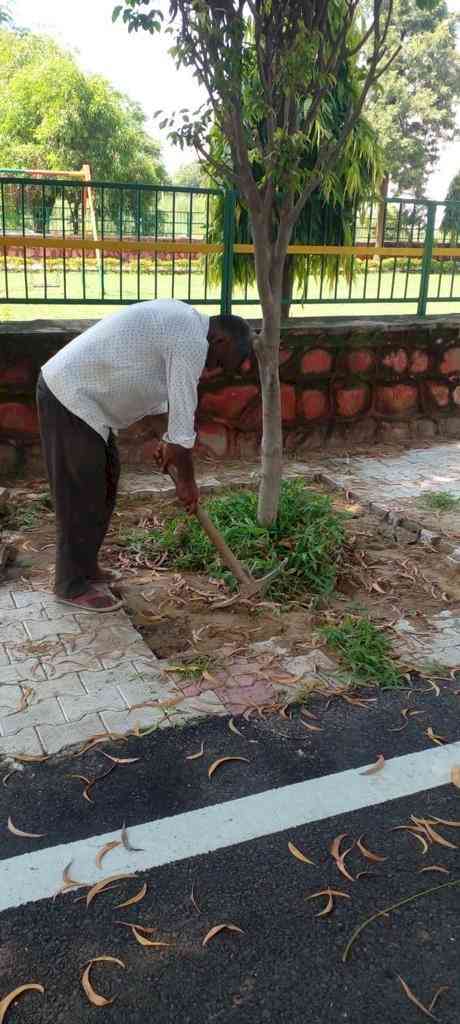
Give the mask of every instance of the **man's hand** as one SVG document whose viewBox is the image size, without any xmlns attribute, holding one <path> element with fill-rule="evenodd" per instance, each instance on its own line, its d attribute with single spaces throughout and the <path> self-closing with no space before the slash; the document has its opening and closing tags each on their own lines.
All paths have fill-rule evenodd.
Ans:
<svg viewBox="0 0 460 1024">
<path fill-rule="evenodd" d="M 199 499 L 199 490 L 194 480 L 185 480 L 178 477 L 176 481 L 176 493 L 179 500 L 190 516 L 196 513 Z"/>
<path fill-rule="evenodd" d="M 158 467 L 163 473 L 167 473 L 168 455 L 168 445 L 164 442 L 159 440 L 156 442 L 156 446 L 153 452 L 153 457 L 155 462 Z"/>
</svg>

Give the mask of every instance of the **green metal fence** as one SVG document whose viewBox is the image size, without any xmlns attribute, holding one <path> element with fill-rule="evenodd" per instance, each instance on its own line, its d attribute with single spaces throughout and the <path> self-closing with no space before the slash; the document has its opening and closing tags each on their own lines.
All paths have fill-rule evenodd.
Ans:
<svg viewBox="0 0 460 1024">
<path fill-rule="evenodd" d="M 50 179 L 0 175 L 0 302 L 14 304 L 121 305 L 152 298 L 178 298 L 196 305 L 214 306 L 226 311 L 238 307 L 259 307 L 254 278 L 254 253 L 249 237 L 245 242 L 235 230 L 236 195 L 213 189 L 171 187 Z M 292 294 L 284 297 L 297 314 L 317 312 L 419 312 L 451 310 L 460 302 L 460 204 L 395 198 L 349 210 L 340 219 L 326 208 L 305 220 L 301 237 L 295 236 L 288 252 L 293 278 Z"/>
</svg>

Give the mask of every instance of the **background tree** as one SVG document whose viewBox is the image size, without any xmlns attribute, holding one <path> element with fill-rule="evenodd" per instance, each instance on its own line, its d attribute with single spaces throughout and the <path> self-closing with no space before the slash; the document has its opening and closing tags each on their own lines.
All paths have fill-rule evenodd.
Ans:
<svg viewBox="0 0 460 1024">
<path fill-rule="evenodd" d="M 424 196 L 427 180 L 438 161 L 442 144 L 452 140 L 456 134 L 456 109 L 460 91 L 460 58 L 456 48 L 456 31 L 459 16 L 450 13 L 444 0 L 435 0 L 421 8 L 415 0 L 395 0 L 393 22 L 389 34 L 389 44 L 394 48 L 401 44 L 401 49 L 393 64 L 370 95 L 364 110 L 377 131 L 384 153 L 385 171 L 381 183 L 381 198 L 386 199 L 390 188 L 396 193 L 419 197 Z M 377 243 L 383 242 L 383 206 L 380 210 Z"/>
<path fill-rule="evenodd" d="M 167 176 L 161 160 L 159 143 L 149 136 L 145 129 L 145 116 L 140 106 L 115 89 L 100 75 L 87 75 L 81 70 L 72 54 L 64 51 L 47 37 L 31 34 L 20 35 L 3 29 L 0 33 L 0 153 L 3 166 L 58 170 L 80 170 L 84 163 L 90 163 L 94 179 L 151 183 L 165 183 Z M 82 198 L 81 189 L 66 189 L 75 234 L 79 229 L 79 217 Z M 120 201 L 117 191 L 108 195 L 106 213 L 116 219 Z M 56 191 L 48 188 L 46 194 L 47 207 L 53 207 Z"/>
<path fill-rule="evenodd" d="M 174 174 L 174 184 L 191 188 L 195 187 L 210 188 L 214 187 L 215 183 L 206 169 L 199 161 L 195 160 L 183 164 Z"/>
<path fill-rule="evenodd" d="M 453 243 L 457 242 L 460 237 L 460 171 L 454 177 L 450 183 L 446 196 L 446 202 L 451 202 L 452 205 L 446 206 L 441 228 L 447 238 L 450 238 Z"/>
<path fill-rule="evenodd" d="M 288 245 L 307 201 L 338 162 L 371 88 L 388 67 L 393 56 L 386 43 L 393 10 L 393 0 L 374 0 L 371 21 L 357 30 L 358 0 L 284 0 L 283 4 L 265 0 L 169 0 L 174 40 L 172 52 L 178 63 L 191 66 L 206 93 L 207 103 L 195 114 L 183 110 L 169 121 L 171 138 L 180 145 L 193 145 L 201 159 L 206 160 L 237 186 L 249 211 L 254 242 L 256 279 L 263 315 L 263 327 L 256 344 L 260 373 L 263 413 L 262 466 L 258 517 L 263 524 L 273 523 L 278 510 L 282 457 L 282 438 L 278 358 L 280 338 L 282 285 Z M 310 133 L 335 88 L 344 62 L 354 62 L 359 70 L 359 86 L 337 132 L 325 126 L 311 167 L 305 158 L 310 155 Z M 114 9 L 114 18 L 122 16 L 130 31 L 142 29 L 153 33 L 161 28 L 162 13 L 147 0 L 127 0 Z M 213 161 L 210 151 L 210 134 L 215 123 L 219 128 L 231 152 L 231 163 Z M 252 99 L 247 98 L 245 67 L 252 61 Z M 359 57 L 367 43 L 372 52 L 365 63 Z M 251 20 L 251 31 L 247 33 L 247 18 Z"/>
</svg>

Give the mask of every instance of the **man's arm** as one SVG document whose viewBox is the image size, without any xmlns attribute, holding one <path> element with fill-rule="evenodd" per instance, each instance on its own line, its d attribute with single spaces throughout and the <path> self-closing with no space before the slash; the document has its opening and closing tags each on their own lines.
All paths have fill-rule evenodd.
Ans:
<svg viewBox="0 0 460 1024">
<path fill-rule="evenodd" d="M 206 354 L 201 346 L 196 346 L 192 343 L 173 347 L 167 363 L 167 382 L 169 411 L 167 434 L 163 436 L 162 465 L 166 472 L 169 466 L 174 466 L 177 496 L 190 514 L 195 512 L 198 504 L 199 494 L 195 479 L 193 460 L 193 449 L 195 442 L 195 416 L 198 398 L 197 391 L 199 378 L 203 369 Z"/>
<path fill-rule="evenodd" d="M 172 470 L 170 474 L 174 480 L 176 487 L 176 493 L 179 500 L 184 506 L 189 514 L 195 514 L 199 498 L 199 492 L 195 480 L 192 450 L 183 448 L 179 445 L 172 444 L 167 442 L 159 442 L 158 453 L 155 457 L 157 462 L 165 473 Z"/>
</svg>

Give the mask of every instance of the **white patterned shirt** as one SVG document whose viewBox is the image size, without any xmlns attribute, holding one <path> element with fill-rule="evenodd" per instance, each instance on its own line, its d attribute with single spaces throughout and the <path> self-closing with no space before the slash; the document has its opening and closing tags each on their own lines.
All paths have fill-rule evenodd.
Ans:
<svg viewBox="0 0 460 1024">
<path fill-rule="evenodd" d="M 110 430 L 117 431 L 128 426 L 147 415 L 169 412 L 166 441 L 191 449 L 195 441 L 195 415 L 197 404 L 197 386 L 207 358 L 209 319 L 178 300 L 152 300 L 129 306 L 118 313 L 101 320 L 65 346 L 43 366 L 42 371 L 46 384 L 57 399 L 70 411 L 87 423 L 107 441 Z"/>
</svg>

